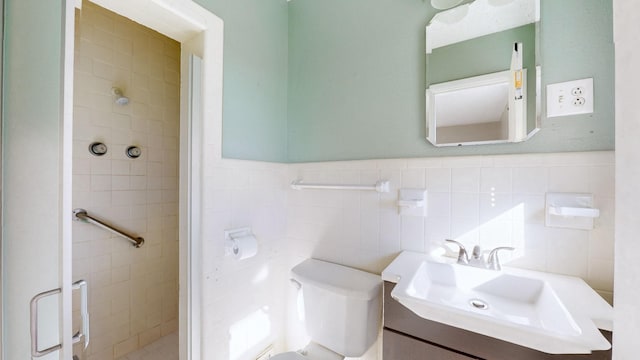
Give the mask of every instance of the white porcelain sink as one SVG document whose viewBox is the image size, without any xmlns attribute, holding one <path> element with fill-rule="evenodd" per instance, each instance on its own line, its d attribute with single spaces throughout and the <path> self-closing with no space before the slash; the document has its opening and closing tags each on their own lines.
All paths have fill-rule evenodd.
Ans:
<svg viewBox="0 0 640 360">
<path fill-rule="evenodd" d="M 613 316 L 605 310 L 611 307 L 581 280 L 576 278 L 518 269 L 490 270 L 455 264 L 451 261 L 418 253 L 404 252 L 383 272 L 383 280 L 398 281 L 391 294 L 393 298 L 421 317 L 553 354 L 588 353 L 592 351 L 609 349 L 610 345 L 582 307 L 592 303 L 597 307 L 599 318 Z M 567 306 L 566 302 L 575 307 L 574 311 Z M 594 299 L 586 288 L 596 295 Z"/>
</svg>

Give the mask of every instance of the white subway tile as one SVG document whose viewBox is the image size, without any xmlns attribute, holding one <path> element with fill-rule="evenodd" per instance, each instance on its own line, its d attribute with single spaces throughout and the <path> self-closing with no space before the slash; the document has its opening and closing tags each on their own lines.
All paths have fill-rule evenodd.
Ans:
<svg viewBox="0 0 640 360">
<path fill-rule="evenodd" d="M 428 243 L 435 245 L 440 245 L 444 244 L 445 239 L 451 238 L 450 221 L 450 217 L 433 217 L 429 216 L 431 217 L 425 218 L 425 238 Z"/>
<path fill-rule="evenodd" d="M 451 168 L 430 168 L 426 170 L 426 188 L 429 193 L 440 192 L 447 193 L 451 191 Z"/>
<path fill-rule="evenodd" d="M 480 192 L 487 193 L 512 193 L 512 168 L 482 168 L 480 175 Z"/>
<path fill-rule="evenodd" d="M 425 188 L 425 169 L 408 169 L 402 171 L 402 188 Z"/>
<path fill-rule="evenodd" d="M 544 195 L 528 195 L 514 194 L 512 202 L 511 214 L 514 221 L 530 224 L 543 224 L 545 220 L 545 199 Z"/>
<path fill-rule="evenodd" d="M 494 220 L 512 220 L 514 213 L 518 213 L 519 209 L 513 206 L 512 198 L 511 194 L 498 194 L 484 193 L 479 195 L 479 217 L 481 223 Z"/>
<path fill-rule="evenodd" d="M 433 217 L 440 218 L 446 218 L 450 217 L 451 213 L 451 193 L 427 193 L 427 212 L 429 218 Z"/>
<path fill-rule="evenodd" d="M 480 202 L 478 194 L 464 193 L 451 193 L 451 211 L 452 217 L 458 217 L 474 219 L 477 222 L 479 218 L 479 212 Z"/>
<path fill-rule="evenodd" d="M 584 166 L 565 166 L 561 167 L 556 166 L 549 168 L 549 173 L 548 192 L 573 192 L 578 193 L 589 192 L 589 168 Z"/>
<path fill-rule="evenodd" d="M 614 165 L 604 165 L 600 166 L 593 166 L 589 167 L 589 188 L 591 193 L 598 197 L 613 198 L 615 195 L 615 170 Z"/>
<path fill-rule="evenodd" d="M 480 168 L 452 168 L 452 181 L 451 192 L 478 193 L 480 188 Z"/>
<path fill-rule="evenodd" d="M 407 250 L 421 252 L 425 252 L 425 241 L 424 218 L 420 217 L 405 216 L 400 218 L 401 228 L 401 245 L 403 250 Z"/>
<path fill-rule="evenodd" d="M 515 167 L 513 170 L 513 193 L 522 194 L 543 194 L 547 192 L 548 182 L 548 168 L 544 167 Z"/>
<path fill-rule="evenodd" d="M 453 217 L 451 219 L 451 239 L 453 239 L 463 243 L 470 248 L 479 243 L 479 224 L 477 218 Z"/>
</svg>

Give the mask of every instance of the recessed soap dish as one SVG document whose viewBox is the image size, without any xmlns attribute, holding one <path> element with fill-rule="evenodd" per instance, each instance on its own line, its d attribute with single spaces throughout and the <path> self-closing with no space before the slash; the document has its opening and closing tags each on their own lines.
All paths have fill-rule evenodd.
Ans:
<svg viewBox="0 0 640 360">
<path fill-rule="evenodd" d="M 594 225 L 594 218 L 599 217 L 600 213 L 599 209 L 593 208 L 593 195 L 588 193 L 546 193 L 545 218 L 545 225 L 549 227 L 567 228 L 589 230 L 593 229 Z"/>
</svg>

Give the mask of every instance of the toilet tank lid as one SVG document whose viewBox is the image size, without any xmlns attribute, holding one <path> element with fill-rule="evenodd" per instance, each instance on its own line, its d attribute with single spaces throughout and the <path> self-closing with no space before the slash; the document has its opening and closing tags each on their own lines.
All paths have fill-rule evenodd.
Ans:
<svg viewBox="0 0 640 360">
<path fill-rule="evenodd" d="M 380 296 L 380 291 L 382 283 L 380 276 L 370 273 L 349 267 L 315 259 L 308 259 L 297 265 L 291 270 L 293 277 L 303 285 L 307 284 L 327 289 L 346 296 L 358 298 L 363 298 L 368 300 Z"/>
</svg>

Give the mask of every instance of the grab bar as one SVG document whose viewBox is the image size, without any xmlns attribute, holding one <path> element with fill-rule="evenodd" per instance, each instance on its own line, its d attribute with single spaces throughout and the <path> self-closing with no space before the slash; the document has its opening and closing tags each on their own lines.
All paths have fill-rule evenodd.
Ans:
<svg viewBox="0 0 640 360">
<path fill-rule="evenodd" d="M 105 230 L 109 231 L 126 239 L 132 242 L 134 247 L 138 248 L 144 244 L 144 238 L 140 237 L 135 237 L 128 234 L 120 230 L 89 215 L 85 209 L 78 208 L 73 210 L 74 220 L 81 221 L 95 225 Z"/>
<path fill-rule="evenodd" d="M 88 295 L 87 284 L 86 280 L 78 280 L 72 284 L 72 289 L 76 290 L 80 289 L 81 293 L 81 308 L 82 330 L 73 335 L 72 339 L 72 343 L 74 344 L 84 340 L 84 350 L 88 347 L 90 340 L 90 335 L 89 330 L 90 328 L 88 306 Z"/>
</svg>

